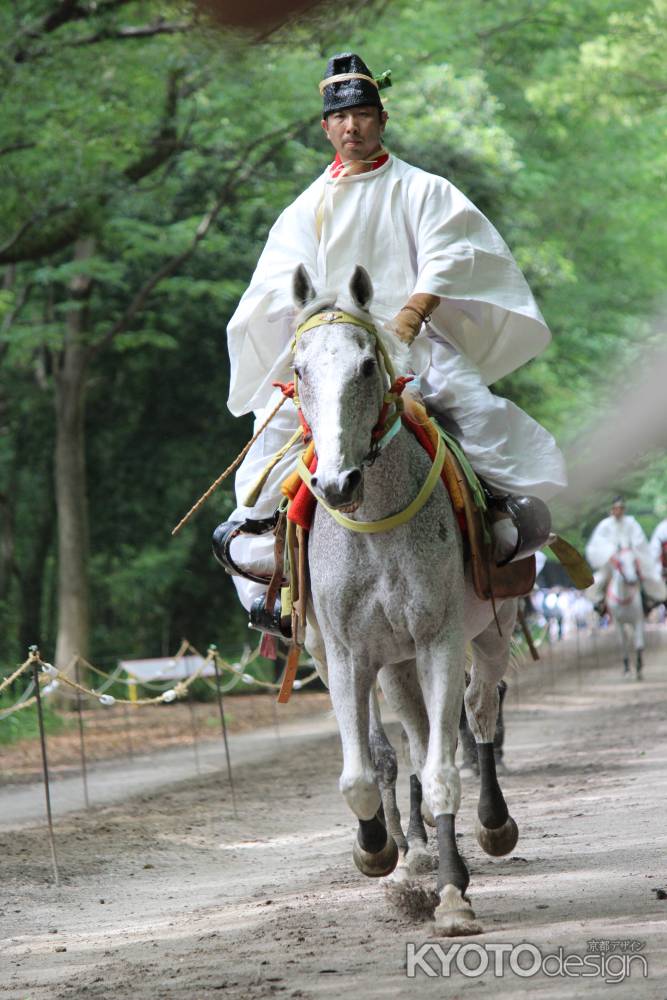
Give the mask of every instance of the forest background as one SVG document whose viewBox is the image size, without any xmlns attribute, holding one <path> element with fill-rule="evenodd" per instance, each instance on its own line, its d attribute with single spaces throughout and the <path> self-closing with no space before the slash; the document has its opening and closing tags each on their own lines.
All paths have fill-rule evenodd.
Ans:
<svg viewBox="0 0 667 1000">
<path fill-rule="evenodd" d="M 172 653 L 182 637 L 233 652 L 246 641 L 246 622 L 231 582 L 210 556 L 210 532 L 234 507 L 231 481 L 174 540 L 170 529 L 250 437 L 251 419 L 233 420 L 226 408 L 228 369 L 225 329 L 276 216 L 326 166 L 331 152 L 321 133 L 318 82 L 332 52 L 358 50 L 377 74 L 391 68 L 394 86 L 386 94 L 388 148 L 416 165 L 451 179 L 490 217 L 512 248 L 555 336 L 546 354 L 495 386 L 547 426 L 575 461 L 596 462 L 581 450 L 590 428 L 598 428 L 665 332 L 664 297 L 667 266 L 665 0 L 374 0 L 319 5 L 307 15 L 255 37 L 212 26 L 191 3 L 126 0 L 15 0 L 0 7 L 2 101 L 0 121 L 0 628 L 3 666 L 23 659 L 31 642 L 63 666 L 75 650 L 109 667 L 121 658 Z M 655 440 L 639 437 L 622 476 L 598 475 L 588 492 L 559 513 L 559 527 L 580 543 L 620 487 L 648 531 L 667 511 L 667 466 Z"/>
</svg>

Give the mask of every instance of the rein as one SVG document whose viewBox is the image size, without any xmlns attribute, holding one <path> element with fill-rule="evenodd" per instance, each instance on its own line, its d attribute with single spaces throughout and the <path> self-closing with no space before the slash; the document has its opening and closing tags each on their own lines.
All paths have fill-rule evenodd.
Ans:
<svg viewBox="0 0 667 1000">
<path fill-rule="evenodd" d="M 615 556 L 611 558 L 610 563 L 627 588 L 632 588 L 633 591 L 630 596 L 624 599 L 617 595 L 613 587 L 614 580 L 612 576 L 607 589 L 607 598 L 610 604 L 614 604 L 622 607 L 630 604 L 634 601 L 636 594 L 634 588 L 641 587 L 641 574 L 638 560 L 635 557 L 635 566 L 638 576 L 637 580 L 631 581 L 627 580 L 619 561 Z"/>
<path fill-rule="evenodd" d="M 359 326 L 371 334 L 375 338 L 376 353 L 383 369 L 383 377 L 388 386 L 377 422 L 372 432 L 370 449 L 365 464 L 371 464 L 376 459 L 380 451 L 402 429 L 401 416 L 404 410 L 402 394 L 407 384 L 412 380 L 412 376 L 397 377 L 390 357 L 386 348 L 373 324 L 351 314 L 337 310 L 318 312 L 299 325 L 291 343 L 292 352 L 296 351 L 301 336 L 310 330 L 335 323 Z M 312 476 L 301 455 L 297 463 L 297 472 L 316 499 L 336 522 L 350 530 L 361 533 L 377 533 L 391 530 L 410 521 L 428 501 L 440 477 L 446 456 L 446 448 L 442 437 L 438 435 L 437 450 L 429 473 L 416 497 L 400 512 L 376 521 L 357 521 L 330 507 L 313 491 Z M 306 431 L 313 437 L 301 411 L 298 398 L 297 375 L 293 384 L 281 387 L 284 393 L 291 396 L 298 408 L 299 418 L 306 437 Z M 389 412 L 393 405 L 394 413 Z"/>
</svg>

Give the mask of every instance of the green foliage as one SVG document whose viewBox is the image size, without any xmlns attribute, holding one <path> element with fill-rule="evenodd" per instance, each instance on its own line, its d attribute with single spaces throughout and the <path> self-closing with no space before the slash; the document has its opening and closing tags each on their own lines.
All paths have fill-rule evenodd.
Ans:
<svg viewBox="0 0 667 1000">
<path fill-rule="evenodd" d="M 15 743 L 21 740 L 33 740 L 39 737 L 39 720 L 36 706 L 31 706 L 25 709 L 17 711 L 4 718 L 0 718 L 0 744 L 6 745 Z M 68 728 L 68 724 L 66 720 L 48 705 L 48 702 L 43 702 L 43 716 L 45 732 L 49 734 L 56 734 Z M 6 691 L 0 696 L 0 716 L 16 702 L 17 697 Z"/>
</svg>

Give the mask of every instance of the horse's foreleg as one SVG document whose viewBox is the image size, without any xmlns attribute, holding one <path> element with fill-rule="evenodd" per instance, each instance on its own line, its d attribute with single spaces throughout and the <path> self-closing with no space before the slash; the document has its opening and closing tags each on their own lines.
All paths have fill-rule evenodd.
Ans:
<svg viewBox="0 0 667 1000">
<path fill-rule="evenodd" d="M 478 822 L 476 833 L 479 844 L 486 853 L 496 856 L 506 855 L 515 847 L 518 837 L 518 828 L 510 815 L 497 777 L 495 736 L 500 706 L 499 684 L 508 664 L 510 644 L 516 611 L 516 601 L 508 601 L 501 607 L 498 616 L 503 636 L 498 635 L 495 622 L 473 641 L 473 664 L 470 684 L 465 693 L 465 703 L 468 720 L 476 740 L 480 772 L 480 795 L 478 805 Z"/>
<path fill-rule="evenodd" d="M 425 802 L 435 819 L 438 843 L 439 858 L 437 886 L 440 902 L 435 912 L 435 932 L 447 936 L 481 933 L 481 929 L 465 894 L 469 883 L 468 869 L 458 850 L 455 829 L 455 817 L 460 804 L 460 780 L 455 761 L 457 733 L 464 687 L 464 663 L 463 633 L 462 628 L 460 634 L 445 638 L 438 647 L 419 653 L 417 662 L 419 679 L 429 719 L 429 735 L 427 755 L 421 778 Z"/>
<path fill-rule="evenodd" d="M 376 687 L 372 685 L 369 708 L 370 714 L 370 747 L 382 801 L 382 807 L 386 827 L 401 852 L 406 853 L 408 844 L 401 825 L 401 819 L 396 797 L 397 763 L 397 754 L 388 739 L 382 723 Z"/>
<path fill-rule="evenodd" d="M 422 816 L 422 786 L 419 778 L 426 756 L 428 733 L 428 719 L 417 677 L 414 661 L 384 667 L 380 672 L 379 677 L 383 692 L 389 705 L 401 720 L 413 770 L 410 776 L 410 816 L 407 834 L 407 852 L 402 867 L 411 875 L 417 875 L 433 868 L 432 860 L 426 849 L 427 835 Z"/>
<path fill-rule="evenodd" d="M 369 746 L 369 703 L 371 688 L 375 678 L 370 668 L 354 663 L 352 657 L 342 651 L 337 651 L 336 657 L 328 655 L 330 692 L 340 732 L 343 754 L 343 769 L 338 786 L 348 805 L 358 818 L 359 826 L 353 850 L 353 858 L 360 871 L 369 876 L 384 876 L 393 871 L 398 860 L 398 848 L 377 813 L 382 803 Z"/>
<path fill-rule="evenodd" d="M 624 677 L 630 675 L 630 648 L 625 625 L 617 616 L 616 620 L 616 624 L 621 644 L 623 663 L 623 673 Z"/>
</svg>

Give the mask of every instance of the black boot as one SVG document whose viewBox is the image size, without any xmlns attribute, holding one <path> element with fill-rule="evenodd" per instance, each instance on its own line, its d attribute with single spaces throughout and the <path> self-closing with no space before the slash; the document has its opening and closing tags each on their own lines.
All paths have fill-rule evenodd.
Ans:
<svg viewBox="0 0 667 1000">
<path fill-rule="evenodd" d="M 493 495 L 488 498 L 488 516 L 493 534 L 494 525 L 508 520 L 516 531 L 516 540 L 512 542 L 509 551 L 503 552 L 497 560 L 497 565 L 501 566 L 531 556 L 547 542 L 551 533 L 551 516 L 548 507 L 541 499 L 531 496 L 497 496 Z"/>
<path fill-rule="evenodd" d="M 266 600 L 266 594 L 261 594 L 252 604 L 249 616 L 249 623 L 252 628 L 274 635 L 281 639 L 292 639 L 291 616 L 282 616 L 280 596 L 276 597 L 274 608 L 272 612 L 267 611 L 265 604 Z"/>
</svg>

